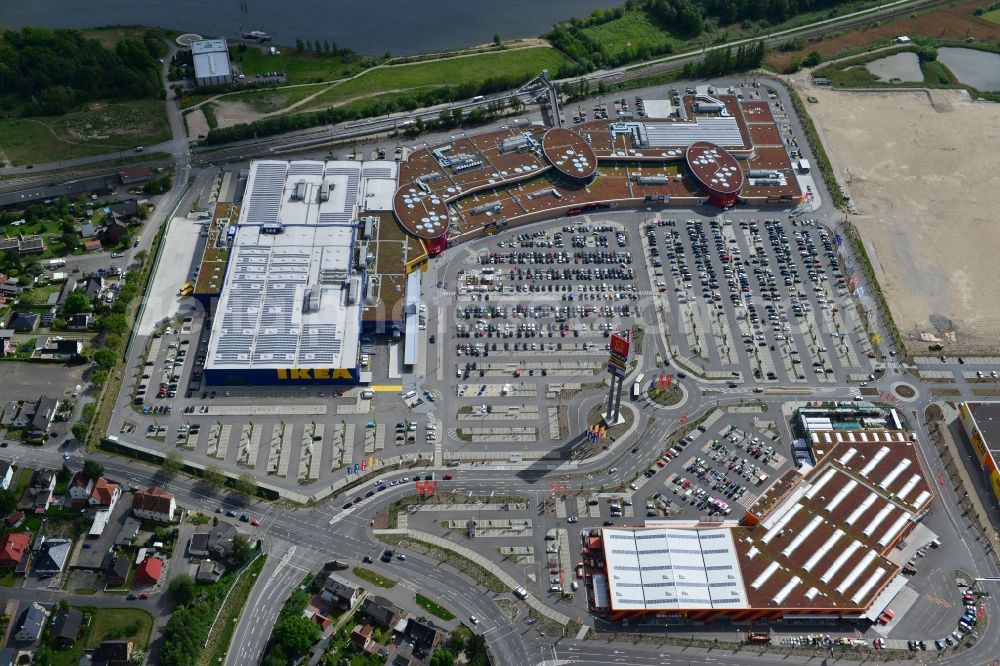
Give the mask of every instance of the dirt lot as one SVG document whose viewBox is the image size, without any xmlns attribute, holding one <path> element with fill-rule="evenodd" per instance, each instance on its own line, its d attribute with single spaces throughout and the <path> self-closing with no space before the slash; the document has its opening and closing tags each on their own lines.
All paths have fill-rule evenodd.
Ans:
<svg viewBox="0 0 1000 666">
<path fill-rule="evenodd" d="M 905 18 L 816 42 L 810 42 L 804 50 L 791 52 L 771 51 L 766 58 L 766 64 L 777 71 L 782 72 L 792 60 L 804 58 L 806 54 L 814 50 L 820 52 L 827 60 L 838 54 L 855 52 L 865 45 L 887 43 L 901 35 L 913 37 L 920 36 L 939 39 L 963 39 L 970 37 L 980 40 L 994 41 L 1000 38 L 1000 24 L 971 15 L 976 8 L 992 4 L 996 0 L 974 0 L 910 17 L 909 13 L 904 14 Z"/>
<path fill-rule="evenodd" d="M 203 135 L 207 135 L 209 131 L 209 126 L 206 117 L 201 109 L 196 109 L 185 116 L 188 135 L 191 139 L 196 139 Z"/>
<path fill-rule="evenodd" d="M 984 129 L 1000 126 L 1000 104 L 969 101 L 964 91 L 898 92 L 843 92 L 811 87 L 807 92 L 819 101 L 808 105 L 842 186 L 860 211 L 850 217 L 861 232 L 900 332 L 907 340 L 939 336 L 949 352 L 1000 354 L 1000 298 L 1000 263 L 997 259 L 1000 235 L 993 211 L 985 203 L 995 199 L 1000 183 L 994 157 L 1000 153 L 1000 134 Z M 798 87 L 809 85 L 796 76 Z"/>
</svg>

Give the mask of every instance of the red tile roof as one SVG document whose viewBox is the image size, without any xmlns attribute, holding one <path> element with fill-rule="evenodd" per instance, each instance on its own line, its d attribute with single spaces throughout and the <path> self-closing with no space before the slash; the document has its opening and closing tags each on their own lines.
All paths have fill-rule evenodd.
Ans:
<svg viewBox="0 0 1000 666">
<path fill-rule="evenodd" d="M 163 566 L 163 560 L 156 557 L 147 557 L 140 565 L 137 574 L 140 581 L 153 582 L 157 582 L 160 578 Z"/>
<path fill-rule="evenodd" d="M 110 505 L 112 498 L 117 487 L 117 484 L 110 482 L 102 477 L 95 482 L 91 497 L 99 502 L 103 506 Z"/>
<path fill-rule="evenodd" d="M 30 534 L 26 532 L 19 532 L 21 533 L 8 534 L 0 539 L 0 565 L 9 566 L 14 566 L 18 564 L 23 556 L 24 552 L 29 548 L 30 540 Z"/>
<path fill-rule="evenodd" d="M 175 498 L 172 494 L 158 487 L 153 487 L 145 491 L 135 492 L 132 506 L 133 510 L 139 510 L 165 514 L 169 514 L 171 510 L 171 501 Z"/>
</svg>

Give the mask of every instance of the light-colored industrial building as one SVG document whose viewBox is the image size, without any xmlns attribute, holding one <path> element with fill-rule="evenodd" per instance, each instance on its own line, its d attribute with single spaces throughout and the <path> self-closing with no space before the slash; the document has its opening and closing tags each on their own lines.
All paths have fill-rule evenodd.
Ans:
<svg viewBox="0 0 1000 666">
<path fill-rule="evenodd" d="M 191 47 L 192 51 L 196 84 L 200 86 L 225 85 L 234 82 L 231 70 L 227 43 L 225 39 L 192 41 Z"/>
</svg>

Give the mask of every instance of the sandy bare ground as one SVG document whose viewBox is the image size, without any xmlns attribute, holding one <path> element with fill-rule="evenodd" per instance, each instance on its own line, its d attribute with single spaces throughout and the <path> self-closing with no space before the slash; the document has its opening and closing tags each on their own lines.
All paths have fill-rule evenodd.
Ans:
<svg viewBox="0 0 1000 666">
<path fill-rule="evenodd" d="M 201 136 L 209 134 L 209 126 L 206 118 L 202 110 L 198 108 L 185 115 L 188 136 L 192 139 L 196 139 Z"/>
<path fill-rule="evenodd" d="M 844 92 L 809 87 L 808 93 L 818 99 L 818 104 L 806 104 L 816 124 L 840 182 L 860 212 L 850 217 L 860 230 L 896 323 L 912 352 L 926 349 L 919 340 L 940 340 L 950 352 L 1000 354 L 1000 221 L 993 208 L 1000 186 L 997 158 L 1000 152 L 1000 104 L 970 101 L 963 91 L 902 92 Z"/>
</svg>

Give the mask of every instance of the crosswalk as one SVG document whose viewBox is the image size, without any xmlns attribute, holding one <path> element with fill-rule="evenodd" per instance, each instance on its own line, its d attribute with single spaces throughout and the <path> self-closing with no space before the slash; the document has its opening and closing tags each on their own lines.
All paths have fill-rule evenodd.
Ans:
<svg viewBox="0 0 1000 666">
<path fill-rule="evenodd" d="M 754 493 L 750 491 L 746 491 L 736 502 L 745 509 L 749 509 L 760 495 L 758 493 Z"/>
</svg>

